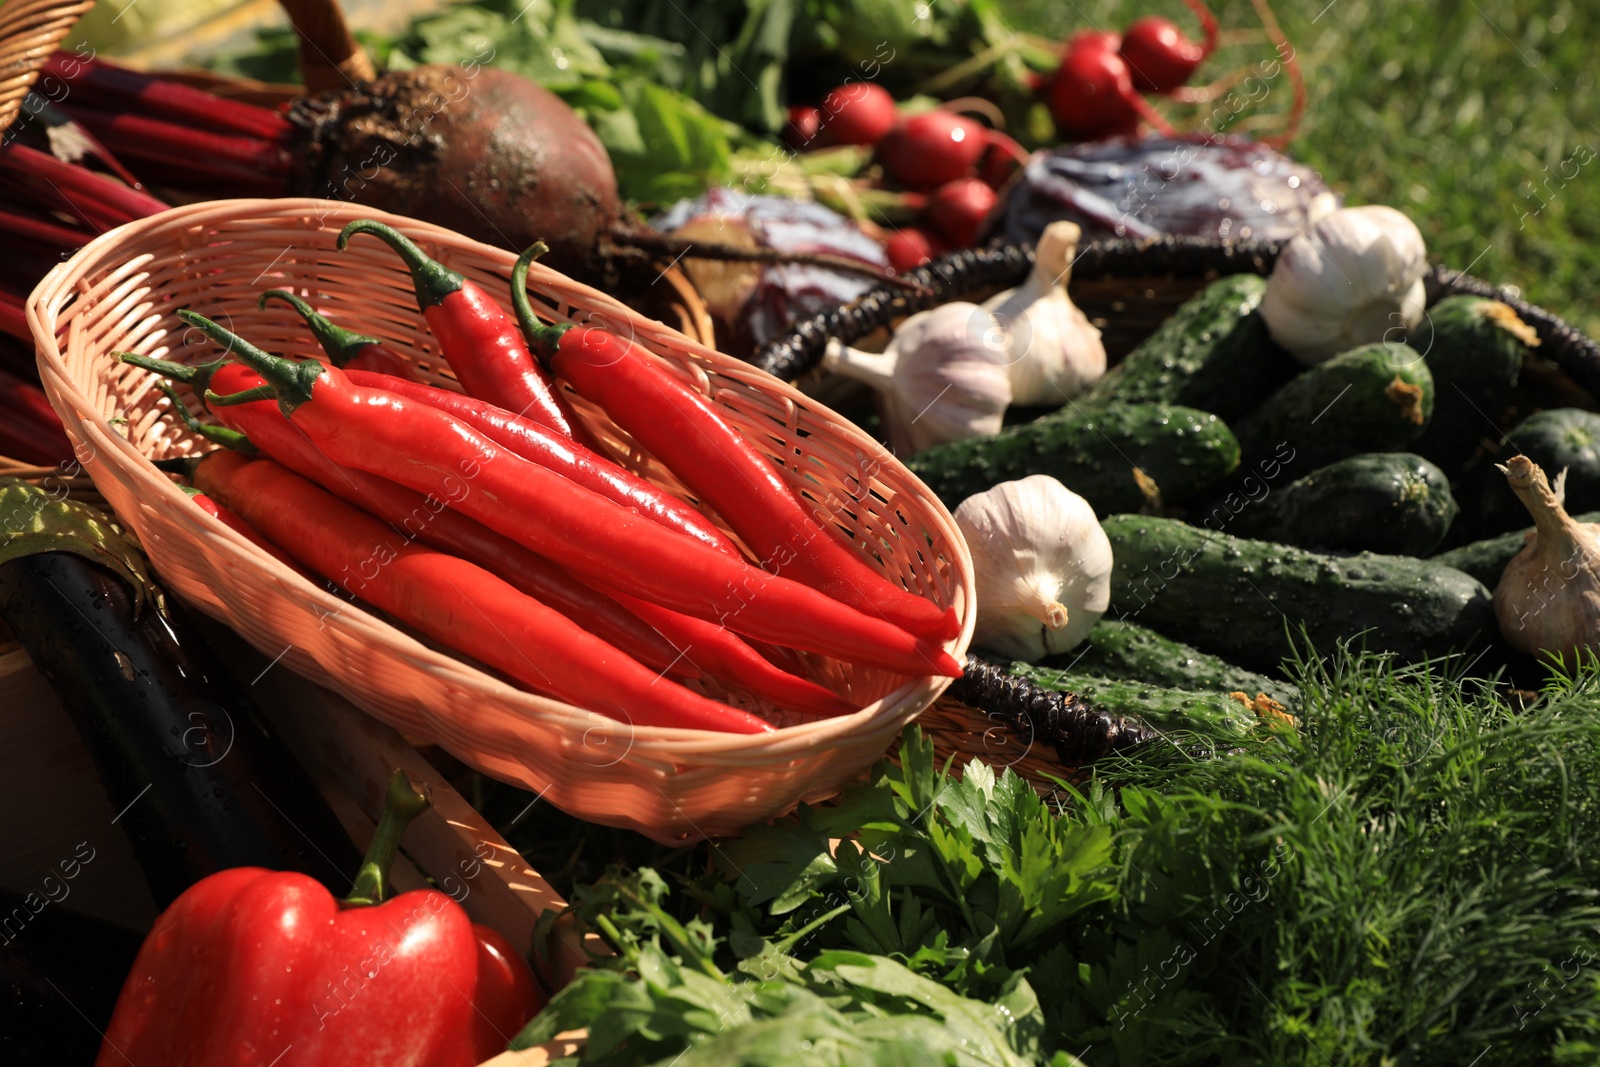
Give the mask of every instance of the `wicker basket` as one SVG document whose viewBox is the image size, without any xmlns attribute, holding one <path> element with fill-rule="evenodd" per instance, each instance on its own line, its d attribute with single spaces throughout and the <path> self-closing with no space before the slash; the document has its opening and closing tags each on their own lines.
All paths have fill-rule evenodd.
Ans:
<svg viewBox="0 0 1600 1067">
<path fill-rule="evenodd" d="M 98 490 L 139 538 L 168 585 L 272 655 L 410 735 L 432 739 L 483 773 L 523 786 L 587 820 L 632 828 L 664 842 L 725 833 L 835 792 L 890 747 L 898 731 L 939 695 L 946 680 L 898 676 L 808 656 L 814 677 L 859 704 L 855 714 L 753 737 L 634 727 L 518 689 L 429 646 L 302 578 L 189 504 L 177 486 L 148 462 L 210 447 L 171 420 L 151 375 L 113 360 L 114 349 L 184 359 L 187 336 L 173 313 L 186 305 L 218 316 L 266 348 L 299 357 L 318 354 L 303 327 L 282 309 L 255 310 L 255 294 L 270 286 L 297 288 L 336 317 L 359 322 L 396 343 L 429 382 L 454 387 L 415 308 L 410 279 L 398 259 L 376 242 L 336 253 L 334 236 L 350 219 L 375 216 L 403 229 L 438 258 L 495 291 L 503 291 L 515 256 L 431 226 L 328 200 L 278 200 L 199 203 L 110 231 L 53 271 L 33 293 L 26 312 L 37 343 L 42 380 Z M 588 318 L 634 336 L 779 463 L 798 490 L 844 498 L 859 539 L 884 547 L 881 571 L 960 613 L 964 628 L 947 650 L 961 657 L 974 628 L 972 560 L 947 511 L 886 450 L 851 424 L 780 382 L 536 264 L 529 292 L 554 321 Z M 575 398 L 579 417 L 641 474 L 676 493 L 682 487 L 627 440 L 595 407 Z M 878 472 L 861 485 L 854 478 L 864 468 Z"/>
<path fill-rule="evenodd" d="M 35 83 L 39 69 L 81 16 L 93 6 L 93 0 L 10 0 L 0 5 L 0 131 L 5 130 L 16 118 L 23 100 Z"/>
</svg>

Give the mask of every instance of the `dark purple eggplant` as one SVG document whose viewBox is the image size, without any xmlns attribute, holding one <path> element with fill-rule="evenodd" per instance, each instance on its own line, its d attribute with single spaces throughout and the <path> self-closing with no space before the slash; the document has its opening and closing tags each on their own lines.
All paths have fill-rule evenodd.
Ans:
<svg viewBox="0 0 1600 1067">
<path fill-rule="evenodd" d="M 0 888 L 0 1063 L 21 1067 L 48 1064 L 67 1066 L 93 1064 L 119 994 L 141 944 L 141 935 L 65 907 L 48 897 L 50 877 L 42 891 L 23 894 Z"/>
<path fill-rule="evenodd" d="M 197 622 L 149 578 L 142 555 L 102 513 L 9 478 L 0 482 L 0 616 L 57 694 L 95 763 L 120 828 L 128 835 L 157 905 L 163 908 L 194 882 L 221 869 L 244 866 L 299 871 L 318 879 L 338 896 L 346 893 L 361 857 L 309 777 L 206 645 Z"/>
</svg>

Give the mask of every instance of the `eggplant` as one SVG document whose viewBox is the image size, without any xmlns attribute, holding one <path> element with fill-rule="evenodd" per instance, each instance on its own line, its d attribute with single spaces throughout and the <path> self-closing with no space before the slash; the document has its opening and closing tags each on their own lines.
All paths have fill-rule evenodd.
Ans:
<svg viewBox="0 0 1600 1067">
<path fill-rule="evenodd" d="M 164 908 L 195 881 L 226 868 L 249 866 L 305 872 L 340 897 L 348 891 L 362 858 L 321 795 L 276 733 L 217 660 L 194 620 L 150 578 L 142 554 L 102 513 L 11 479 L 0 480 L 0 618 L 27 650 L 35 666 L 56 692 L 95 764 L 119 826 L 126 833 L 158 907 Z"/>
<path fill-rule="evenodd" d="M 0 1063 L 18 1066 L 39 1064 L 86 1065 L 94 1063 L 122 986 L 131 970 L 142 939 L 132 931 L 62 906 L 50 898 L 47 877 L 42 891 L 24 895 L 0 888 Z"/>
</svg>

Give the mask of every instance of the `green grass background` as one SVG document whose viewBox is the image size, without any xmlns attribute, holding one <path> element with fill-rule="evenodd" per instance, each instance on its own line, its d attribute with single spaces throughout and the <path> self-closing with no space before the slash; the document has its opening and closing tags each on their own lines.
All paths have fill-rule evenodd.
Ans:
<svg viewBox="0 0 1600 1067">
<path fill-rule="evenodd" d="M 1600 104 L 1593 71 L 1600 65 L 1600 1 L 1464 0 L 1458 3 L 1275 0 L 1272 7 L 1303 65 L 1308 89 L 1307 114 L 1290 152 L 1312 165 L 1353 203 L 1384 203 L 1404 210 L 1419 224 L 1434 260 L 1519 289 L 1524 298 L 1558 313 L 1592 336 L 1600 336 Z M 1146 12 L 1168 15 L 1194 35 L 1196 22 L 1180 0 L 1066 0 L 1005 4 L 1021 20 L 1066 34 L 1086 26 L 1116 31 Z M 1215 5 L 1224 29 L 1260 27 L 1261 21 L 1248 1 Z M 1202 78 L 1220 74 L 1235 60 L 1270 53 L 1269 45 L 1233 46 L 1202 69 Z M 1269 97 L 1263 106 L 1280 107 L 1284 99 Z"/>
</svg>

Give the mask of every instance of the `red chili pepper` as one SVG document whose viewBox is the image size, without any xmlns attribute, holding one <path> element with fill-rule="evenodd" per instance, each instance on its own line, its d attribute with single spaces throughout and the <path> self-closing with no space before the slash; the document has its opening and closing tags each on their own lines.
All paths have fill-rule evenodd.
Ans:
<svg viewBox="0 0 1600 1067">
<path fill-rule="evenodd" d="M 412 274 L 418 304 L 440 344 L 441 350 L 468 394 L 530 418 L 568 437 L 591 443 L 553 384 L 530 352 L 512 318 L 479 286 L 428 257 L 414 242 L 393 228 L 371 220 L 357 220 L 345 226 L 336 243 L 342 252 L 353 234 L 370 233 L 390 245 L 400 256 Z"/>
<path fill-rule="evenodd" d="M 377 339 L 336 325 L 317 312 L 298 296 L 283 289 L 273 289 L 262 293 L 258 300 L 258 309 L 265 310 L 267 303 L 275 298 L 288 304 L 300 314 L 333 364 L 348 371 L 357 369 L 388 375 L 411 382 L 421 381 L 410 361 Z"/>
<path fill-rule="evenodd" d="M 543 246 L 536 246 L 521 257 L 513 274 L 513 301 L 525 331 L 558 376 L 606 410 L 612 419 L 677 475 L 694 494 L 721 514 L 766 569 L 822 591 L 840 602 L 929 639 L 943 642 L 961 631 L 955 612 L 896 586 L 871 569 L 804 507 L 778 472 L 749 441 L 726 423 L 698 393 L 683 386 L 633 342 L 595 327 L 541 326 L 526 298 L 526 267 Z"/>
<path fill-rule="evenodd" d="M 387 805 L 350 898 L 341 902 L 305 874 L 242 867 L 221 871 L 191 886 L 156 920 L 124 985 L 96 1061 L 97 1067 L 292 1063 L 298 1067 L 341 1067 L 356 1061 L 436 1067 L 471 1067 L 499 1052 L 544 1002 L 526 965 L 493 930 L 473 924 L 460 906 L 435 889 L 414 890 L 385 901 L 388 868 L 406 824 L 428 806 L 402 772 L 391 779 Z"/>
<path fill-rule="evenodd" d="M 619 720 L 646 726 L 750 733 L 769 732 L 773 727 L 754 715 L 705 699 L 671 682 L 559 614 L 476 564 L 404 540 L 376 519 L 269 460 L 251 460 L 235 451 L 211 452 L 193 468 L 194 484 L 235 512 L 310 569 L 349 592 L 445 644 L 469 654 L 531 688 Z"/>
<path fill-rule="evenodd" d="M 191 486 L 184 486 L 184 491 L 199 508 L 225 525 L 239 533 L 258 547 L 267 552 L 286 565 L 298 571 L 299 567 L 286 553 L 268 541 L 257 531 L 239 516 L 230 510 L 221 506 L 201 491 Z"/>
<path fill-rule="evenodd" d="M 844 606 L 813 589 L 761 571 L 682 534 L 664 528 L 494 444 L 452 416 L 390 394 L 356 387 L 342 371 L 310 360 L 298 363 L 269 355 L 202 316 L 183 310 L 177 314 L 266 378 L 269 386 L 228 397 L 207 396 L 225 423 L 229 406 L 276 395 L 281 409 L 333 462 L 383 476 L 419 491 L 437 493 L 445 478 L 465 476 L 476 481 L 480 491 L 466 495 L 457 509 L 578 574 L 696 617 L 714 620 L 739 633 L 903 674 L 961 676 L 960 664 L 942 648 Z"/>
</svg>

